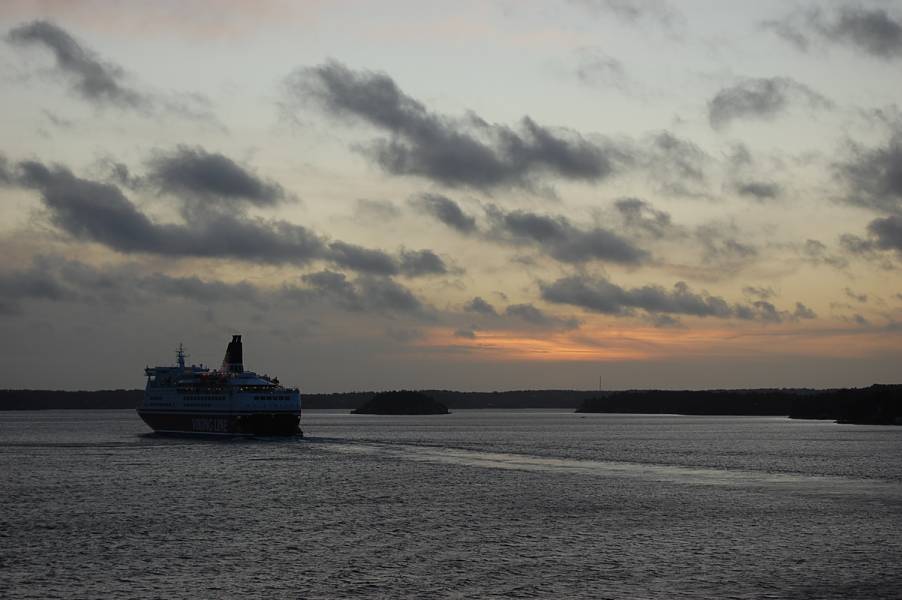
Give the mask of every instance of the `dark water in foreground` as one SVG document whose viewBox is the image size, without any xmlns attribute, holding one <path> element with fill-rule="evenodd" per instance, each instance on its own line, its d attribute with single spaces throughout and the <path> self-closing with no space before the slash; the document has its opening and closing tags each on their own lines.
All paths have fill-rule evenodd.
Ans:
<svg viewBox="0 0 902 600">
<path fill-rule="evenodd" d="M 307 410 L 304 440 L 209 440 L 154 437 L 131 411 L 71 411 L 0 413 L 0 598 L 376 597 L 403 598 L 901 598 L 902 589 L 902 429 L 768 418 L 578 415 L 560 412 L 475 410 L 434 417 L 380 417 Z"/>
</svg>

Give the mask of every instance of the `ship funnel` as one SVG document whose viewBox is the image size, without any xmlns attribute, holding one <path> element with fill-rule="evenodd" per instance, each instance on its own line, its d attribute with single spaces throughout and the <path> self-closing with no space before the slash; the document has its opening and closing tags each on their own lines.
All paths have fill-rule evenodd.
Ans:
<svg viewBox="0 0 902 600">
<path fill-rule="evenodd" d="M 228 345 L 222 365 L 222 371 L 233 373 L 241 373 L 244 371 L 243 366 L 243 357 L 241 335 L 233 335 L 232 340 Z"/>
</svg>

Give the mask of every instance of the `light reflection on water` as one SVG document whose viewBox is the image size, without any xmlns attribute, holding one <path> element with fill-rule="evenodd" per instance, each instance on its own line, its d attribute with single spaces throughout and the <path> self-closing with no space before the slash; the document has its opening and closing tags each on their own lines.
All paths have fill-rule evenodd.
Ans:
<svg viewBox="0 0 902 600">
<path fill-rule="evenodd" d="M 519 470 L 565 474 L 644 479 L 663 482 L 731 486 L 763 486 L 830 493 L 902 495 L 902 482 L 832 476 L 795 474 L 650 464 L 641 463 L 554 458 L 507 453 L 490 452 L 396 444 L 352 444 L 332 443 L 327 446 L 330 451 L 375 455 L 393 459 L 461 465 L 481 468 Z"/>
<path fill-rule="evenodd" d="M 550 598 L 898 598 L 902 589 L 902 540 L 902 428 L 844 426 L 823 422 L 755 418 L 582 415 L 544 411 L 464 411 L 434 417 L 372 417 L 325 411 L 305 411 L 305 439 L 183 438 L 153 435 L 131 411 L 0 413 L 0 598 L 126 597 L 145 598 L 256 596 L 319 598 Z"/>
</svg>

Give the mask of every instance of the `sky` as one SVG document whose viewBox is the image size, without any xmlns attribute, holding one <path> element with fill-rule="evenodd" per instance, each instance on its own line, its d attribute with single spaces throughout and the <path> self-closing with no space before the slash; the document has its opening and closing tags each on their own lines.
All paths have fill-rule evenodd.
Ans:
<svg viewBox="0 0 902 600">
<path fill-rule="evenodd" d="M 98 389 L 142 387 L 144 365 L 172 364 L 176 345 L 184 343 L 191 361 L 217 367 L 232 333 L 244 335 L 246 366 L 313 393 L 426 387 L 457 390 L 802 387 L 860 386 L 900 381 L 902 356 L 902 2 L 587 0 L 483 2 L 148 2 L 8 0 L 0 5 L 0 330 L 0 388 Z"/>
</svg>

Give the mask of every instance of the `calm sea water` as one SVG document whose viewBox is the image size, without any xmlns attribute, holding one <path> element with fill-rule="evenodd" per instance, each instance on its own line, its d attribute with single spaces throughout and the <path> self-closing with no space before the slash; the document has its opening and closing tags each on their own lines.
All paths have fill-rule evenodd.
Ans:
<svg viewBox="0 0 902 600">
<path fill-rule="evenodd" d="M 578 415 L 559 411 L 473 411 L 426 417 L 378 417 L 323 411 L 305 411 L 303 440 L 165 438 L 151 434 L 132 411 L 64 411 L 0 413 L 0 598 L 202 598 L 206 597 L 353 598 L 901 598 L 902 589 L 902 429 L 768 418 Z"/>
</svg>

